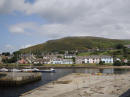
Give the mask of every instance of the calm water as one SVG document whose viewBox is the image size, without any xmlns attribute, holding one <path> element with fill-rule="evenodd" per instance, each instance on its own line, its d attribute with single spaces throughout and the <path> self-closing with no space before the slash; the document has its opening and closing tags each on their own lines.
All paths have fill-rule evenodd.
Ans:
<svg viewBox="0 0 130 97">
<path fill-rule="evenodd" d="M 37 82 L 31 83 L 23 86 L 10 88 L 0 87 L 0 97 L 19 97 L 19 95 L 23 93 L 36 88 L 49 82 L 57 79 L 71 73 L 95 73 L 99 72 L 104 73 L 118 73 L 122 74 L 120 73 L 125 73 L 129 71 L 130 71 L 130 69 L 82 69 L 76 68 L 74 69 L 56 69 L 56 73 L 42 73 L 42 80 Z"/>
</svg>

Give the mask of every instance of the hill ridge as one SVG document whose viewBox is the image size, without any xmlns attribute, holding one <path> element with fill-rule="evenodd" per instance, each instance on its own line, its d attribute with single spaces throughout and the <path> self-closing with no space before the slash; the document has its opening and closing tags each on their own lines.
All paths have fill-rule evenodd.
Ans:
<svg viewBox="0 0 130 97">
<path fill-rule="evenodd" d="M 116 39 L 112 39 L 101 37 L 84 36 L 78 36 L 80 37 L 76 36 L 72 36 L 68 37 L 64 37 L 59 39 L 49 40 L 43 43 L 36 45 L 34 45 L 34 46 L 23 49 L 18 50 L 22 53 L 34 53 L 38 54 L 36 53 L 49 52 L 62 51 L 69 50 L 85 50 L 95 48 L 105 49 L 110 48 L 114 48 L 117 44 L 121 44 L 125 45 L 130 44 L 130 40 Z"/>
</svg>

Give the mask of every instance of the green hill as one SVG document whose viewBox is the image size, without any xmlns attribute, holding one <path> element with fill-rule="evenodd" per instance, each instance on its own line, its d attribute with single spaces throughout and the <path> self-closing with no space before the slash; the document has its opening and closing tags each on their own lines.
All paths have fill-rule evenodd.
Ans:
<svg viewBox="0 0 130 97">
<path fill-rule="evenodd" d="M 63 38 L 54 40 L 50 40 L 42 44 L 39 44 L 28 48 L 22 49 L 20 49 L 20 52 L 23 53 L 35 53 L 50 52 L 60 51 L 71 50 L 85 50 L 93 48 L 105 49 L 110 48 L 116 48 L 114 47 L 118 44 L 124 44 L 122 45 L 130 44 L 130 40 L 126 40 L 110 39 L 98 37 L 67 37 Z"/>
</svg>

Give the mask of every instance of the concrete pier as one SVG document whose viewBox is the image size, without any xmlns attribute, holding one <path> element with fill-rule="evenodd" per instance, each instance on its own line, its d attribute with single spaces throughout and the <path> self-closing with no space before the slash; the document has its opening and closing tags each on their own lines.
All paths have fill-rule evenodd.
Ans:
<svg viewBox="0 0 130 97">
<path fill-rule="evenodd" d="M 31 82 L 40 80 L 41 78 L 41 73 L 30 73 L 16 72 L 1 72 L 0 75 L 0 86 L 17 86 Z"/>
<path fill-rule="evenodd" d="M 46 85 L 42 86 L 38 88 L 23 94 L 19 97 L 118 97 L 127 91 L 130 87 L 130 73 L 124 74 L 118 75 L 120 74 L 103 74 L 99 73 L 97 74 L 71 74 L 69 75 L 52 82 Z"/>
</svg>

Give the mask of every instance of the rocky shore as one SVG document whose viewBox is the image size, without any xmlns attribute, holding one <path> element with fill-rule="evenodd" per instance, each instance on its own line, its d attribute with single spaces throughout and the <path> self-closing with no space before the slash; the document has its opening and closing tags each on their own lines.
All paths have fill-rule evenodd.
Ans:
<svg viewBox="0 0 130 97">
<path fill-rule="evenodd" d="M 130 73 L 120 74 L 103 74 L 99 73 L 95 74 L 82 74 L 78 73 L 76 74 L 72 74 L 68 75 L 50 83 L 33 90 L 23 94 L 19 97 L 119 97 L 125 93 L 130 87 Z"/>
</svg>

